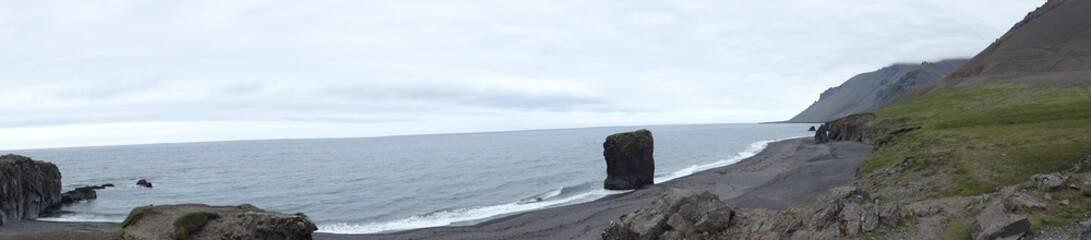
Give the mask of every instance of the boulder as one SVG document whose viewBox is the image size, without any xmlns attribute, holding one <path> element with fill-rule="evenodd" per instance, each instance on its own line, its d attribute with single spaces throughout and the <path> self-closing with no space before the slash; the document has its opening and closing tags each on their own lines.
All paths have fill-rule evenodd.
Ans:
<svg viewBox="0 0 1091 240">
<path fill-rule="evenodd" d="M 1058 173 L 1052 173 L 1048 174 L 1041 174 L 1032 176 L 1031 180 L 1036 183 L 1039 190 L 1046 191 L 1051 191 L 1059 188 L 1063 186 L 1066 182 L 1067 178 L 1062 175 Z"/>
<path fill-rule="evenodd" d="M 973 227 L 972 236 L 974 240 L 1011 239 L 1016 239 L 1020 238 L 1026 234 L 1030 227 L 1029 220 L 1024 216 L 1006 213 L 1003 206 L 998 204 L 994 204 L 985 208 L 975 217 L 975 221 Z"/>
<path fill-rule="evenodd" d="M 816 129 L 813 125 L 807 130 L 810 131 L 816 131 Z"/>
<path fill-rule="evenodd" d="M 1081 231 L 1079 236 L 1079 240 L 1091 240 L 1091 219 L 1088 219 L 1082 226 Z"/>
<path fill-rule="evenodd" d="M 212 206 L 200 204 L 182 204 L 180 205 L 164 205 L 138 208 L 134 210 L 122 225 L 121 234 L 121 239 L 131 240 L 156 239 L 311 239 L 311 235 L 318 227 L 306 216 L 302 214 L 287 214 L 264 211 L 250 205 L 236 206 Z"/>
<path fill-rule="evenodd" d="M 619 133 L 608 136 L 603 144 L 604 150 L 603 154 L 607 165 L 607 177 L 604 182 L 604 188 L 612 190 L 625 190 L 636 189 L 648 185 L 654 184 L 653 180 L 655 167 L 653 156 L 653 140 L 651 132 L 645 129 L 632 132 Z"/>
<path fill-rule="evenodd" d="M 828 134 L 828 128 L 826 124 L 821 124 L 819 128 L 816 130 L 815 137 L 815 142 L 819 144 L 829 142 L 830 140 Z"/>
<path fill-rule="evenodd" d="M 97 193 L 95 190 L 96 186 L 89 186 L 77 188 L 73 190 L 62 193 L 60 204 L 69 204 L 81 201 L 93 199 L 97 199 Z"/>
<path fill-rule="evenodd" d="M 147 188 L 152 188 L 152 183 L 149 182 L 145 179 L 140 179 L 136 184 L 136 185 Z"/>
<path fill-rule="evenodd" d="M 658 199 L 649 204 L 610 222 L 601 235 L 603 239 L 611 240 L 618 239 L 687 239 L 701 236 L 705 233 L 720 231 L 730 226 L 731 220 L 734 216 L 734 211 L 724 203 L 715 195 L 703 190 L 668 189 Z"/>
<path fill-rule="evenodd" d="M 36 161 L 24 156 L 9 154 L 0 157 L 0 225 L 15 221 L 26 219 L 36 219 L 40 213 L 61 200 L 61 175 L 57 166 L 51 163 L 42 161 Z"/>
</svg>

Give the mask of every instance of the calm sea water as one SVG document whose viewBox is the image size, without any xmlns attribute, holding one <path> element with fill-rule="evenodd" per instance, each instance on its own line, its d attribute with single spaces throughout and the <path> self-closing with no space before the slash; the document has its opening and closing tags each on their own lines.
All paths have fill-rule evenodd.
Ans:
<svg viewBox="0 0 1091 240">
<path fill-rule="evenodd" d="M 274 140 L 165 144 L 3 151 L 56 163 L 62 171 L 64 191 L 87 185 L 114 183 L 117 187 L 98 190 L 98 199 L 65 207 L 66 214 L 43 219 L 51 221 L 102 221 L 121 222 L 133 207 L 152 204 L 204 203 L 214 205 L 235 205 L 250 203 L 264 209 L 289 213 L 304 212 L 318 224 L 321 232 L 346 233 L 368 233 L 450 225 L 471 224 L 488 218 L 524 211 L 589 201 L 620 192 L 601 190 L 606 168 L 602 155 L 602 143 L 609 134 L 646 128 L 652 131 L 655 143 L 656 181 L 661 182 L 702 170 L 734 163 L 761 150 L 769 141 L 808 135 L 804 124 L 718 124 L 596 128 L 338 139 Z M 145 178 L 155 185 L 152 189 L 135 187 L 135 181 Z"/>
</svg>

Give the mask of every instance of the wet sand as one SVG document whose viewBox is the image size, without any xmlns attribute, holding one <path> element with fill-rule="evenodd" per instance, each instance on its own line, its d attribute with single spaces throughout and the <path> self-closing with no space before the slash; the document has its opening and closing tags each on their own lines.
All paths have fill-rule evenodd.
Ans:
<svg viewBox="0 0 1091 240">
<path fill-rule="evenodd" d="M 532 211 L 494 219 L 470 226 L 426 228 L 399 232 L 378 234 L 340 234 L 318 233 L 313 234 L 314 239 L 531 239 L 599 239 L 602 231 L 607 223 L 656 199 L 667 188 L 705 189 L 717 195 L 731 206 L 745 208 L 781 209 L 798 204 L 813 202 L 819 194 L 830 188 L 848 183 L 853 179 L 858 165 L 873 150 L 871 145 L 853 142 L 837 142 L 815 145 L 812 138 L 798 138 L 771 143 L 759 154 L 732 165 L 708 170 L 627 193 L 614 195 L 586 203 Z M 80 237 L 96 237 L 94 239 L 108 239 L 109 235 L 105 230 L 118 226 L 111 223 L 67 223 L 28 221 L 22 221 L 0 227 L 0 239 L 51 239 L 76 234 Z"/>
</svg>

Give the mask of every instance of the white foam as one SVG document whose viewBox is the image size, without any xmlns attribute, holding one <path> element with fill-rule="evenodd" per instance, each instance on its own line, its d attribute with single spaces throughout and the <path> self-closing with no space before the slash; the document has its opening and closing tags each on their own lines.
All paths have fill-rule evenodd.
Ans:
<svg viewBox="0 0 1091 240">
<path fill-rule="evenodd" d="M 480 206 L 441 211 L 385 222 L 357 224 L 342 223 L 320 226 L 318 232 L 349 234 L 376 233 L 432 227 L 445 226 L 460 222 L 484 219 L 497 216 L 550 207 L 565 204 L 573 204 L 592 201 L 605 196 L 627 192 L 629 191 L 593 190 L 592 191 L 554 200 L 548 200 L 536 202 L 520 203 L 511 203 L 489 206 Z M 560 194 L 559 190 L 554 192 Z"/>
<path fill-rule="evenodd" d="M 36 218 L 37 221 L 60 222 L 106 222 L 121 223 L 123 220 L 116 219 L 105 216 L 89 214 L 79 213 L 66 213 L 55 217 Z"/>
</svg>

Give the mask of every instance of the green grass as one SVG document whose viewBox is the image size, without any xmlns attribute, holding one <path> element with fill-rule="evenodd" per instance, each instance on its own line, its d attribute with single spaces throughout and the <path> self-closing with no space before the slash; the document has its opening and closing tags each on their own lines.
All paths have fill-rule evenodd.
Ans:
<svg viewBox="0 0 1091 240">
<path fill-rule="evenodd" d="M 219 215 L 215 213 L 205 212 L 190 212 L 176 219 L 173 224 L 175 232 L 175 239 L 186 239 L 187 235 L 201 229 L 207 222 L 209 220 L 219 217 Z"/>
<path fill-rule="evenodd" d="M 955 176 L 957 183 L 937 189 L 935 197 L 976 195 L 991 191 L 997 187 L 1027 181 L 1031 175 L 1062 170 L 1071 166 L 1074 161 L 1091 153 L 1091 88 L 1032 87 L 1025 84 L 996 84 L 984 86 L 948 88 L 914 99 L 894 104 L 872 112 L 883 119 L 909 119 L 903 126 L 921 126 L 922 129 L 904 134 L 881 148 L 862 162 L 859 177 L 910 158 L 917 159 L 909 169 L 941 171 Z"/>
<path fill-rule="evenodd" d="M 940 239 L 945 240 L 965 240 L 972 239 L 972 231 L 974 220 L 970 218 L 951 217 L 948 220 L 943 233 L 940 235 Z"/>
<path fill-rule="evenodd" d="M 239 205 L 238 207 L 250 210 L 257 211 L 264 211 L 264 210 L 257 207 L 251 204 L 241 204 L 243 205 Z"/>
<path fill-rule="evenodd" d="M 127 226 L 131 223 L 132 219 L 141 213 L 145 210 L 153 207 L 153 205 L 149 205 L 147 206 L 143 206 L 137 207 L 131 210 L 130 213 L 120 226 L 122 228 L 126 227 Z"/>
<path fill-rule="evenodd" d="M 911 174 L 931 175 L 940 174 L 951 178 L 954 183 L 937 186 L 928 198 L 977 195 L 994 191 L 998 187 L 1028 182 L 1031 175 L 1067 170 L 1080 158 L 1091 155 L 1091 87 L 1037 87 L 1025 84 L 1008 83 L 966 87 L 951 87 L 938 90 L 927 95 L 893 104 L 871 112 L 881 119 L 906 119 L 900 126 L 887 126 L 874 132 L 900 127 L 919 126 L 923 128 L 896 137 L 880 136 L 872 139 L 886 139 L 891 140 L 861 163 L 858 178 L 904 161 L 906 169 L 896 180 Z M 1079 221 L 1091 216 L 1091 197 L 1085 196 L 1082 191 L 1067 189 L 1052 193 L 1057 198 L 1070 200 L 1070 205 L 1061 206 L 1054 201 L 1048 213 L 1033 213 L 1032 224 L 1036 229 Z M 948 225 L 948 230 L 960 227 L 961 220 L 953 219 Z M 879 184 L 875 188 L 898 187 L 888 184 Z"/>
</svg>

